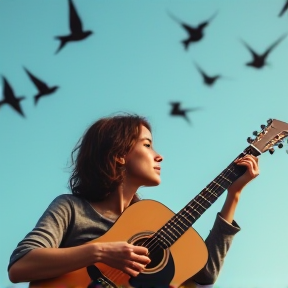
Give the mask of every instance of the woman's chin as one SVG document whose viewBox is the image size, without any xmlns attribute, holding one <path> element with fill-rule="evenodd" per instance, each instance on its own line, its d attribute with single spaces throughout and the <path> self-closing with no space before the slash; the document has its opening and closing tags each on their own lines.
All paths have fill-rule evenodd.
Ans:
<svg viewBox="0 0 288 288">
<path fill-rule="evenodd" d="M 154 179 L 145 184 L 144 186 L 149 187 L 157 186 L 160 185 L 161 181 L 160 177 L 159 179 Z"/>
</svg>

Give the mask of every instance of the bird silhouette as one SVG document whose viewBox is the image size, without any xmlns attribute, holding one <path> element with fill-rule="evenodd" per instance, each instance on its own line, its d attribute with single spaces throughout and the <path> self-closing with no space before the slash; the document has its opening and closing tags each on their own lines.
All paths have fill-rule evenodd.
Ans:
<svg viewBox="0 0 288 288">
<path fill-rule="evenodd" d="M 41 97 L 49 95 L 56 91 L 59 87 L 58 86 L 54 86 L 50 87 L 48 85 L 37 78 L 27 69 L 24 66 L 24 69 L 28 75 L 31 80 L 34 84 L 38 90 L 38 92 L 34 97 L 34 104 L 36 105 L 38 101 Z"/>
<path fill-rule="evenodd" d="M 191 123 L 191 122 L 186 113 L 189 112 L 193 112 L 198 110 L 201 108 L 185 108 L 187 109 L 180 108 L 181 104 L 181 102 L 170 102 L 170 103 L 172 107 L 170 113 L 171 116 L 180 116 L 184 118 L 190 125 Z"/>
<path fill-rule="evenodd" d="M 286 11 L 288 10 L 288 0 L 286 0 L 286 2 L 283 7 L 278 16 L 281 17 L 285 12 Z"/>
<path fill-rule="evenodd" d="M 2 77 L 4 85 L 3 93 L 4 99 L 0 101 L 0 106 L 7 104 L 9 105 L 22 116 L 25 117 L 25 116 L 20 105 L 20 101 L 21 101 L 26 98 L 24 96 L 16 97 L 13 90 L 11 86 L 7 80 L 3 75 Z"/>
<path fill-rule="evenodd" d="M 185 50 L 187 50 L 190 44 L 191 43 L 200 41 L 203 38 L 204 34 L 204 29 L 212 20 L 216 15 L 218 13 L 215 13 L 207 20 L 203 22 L 199 23 L 197 27 L 193 27 L 187 24 L 180 20 L 170 13 L 168 11 L 169 16 L 183 27 L 189 35 L 188 38 L 181 41 L 184 46 Z"/>
<path fill-rule="evenodd" d="M 208 76 L 200 67 L 197 63 L 194 63 L 197 69 L 201 75 L 203 79 L 204 84 L 208 86 L 213 86 L 218 79 L 222 78 L 222 76 L 218 74 L 219 75 L 212 76 Z"/>
<path fill-rule="evenodd" d="M 259 69 L 263 67 L 268 64 L 267 63 L 266 60 L 268 56 L 271 52 L 287 35 L 286 33 L 285 35 L 283 35 L 271 45 L 267 48 L 265 52 L 261 54 L 256 53 L 247 43 L 243 41 L 244 46 L 245 45 L 252 55 L 253 59 L 251 62 L 246 63 L 247 66 L 250 66 Z"/>
<path fill-rule="evenodd" d="M 82 23 L 81 20 L 78 15 L 72 0 L 69 0 L 69 14 L 70 34 L 65 36 L 56 36 L 55 38 L 60 40 L 60 44 L 55 54 L 59 52 L 68 42 L 77 41 L 83 40 L 89 36 L 93 33 L 91 30 L 83 31 L 82 27 Z"/>
</svg>

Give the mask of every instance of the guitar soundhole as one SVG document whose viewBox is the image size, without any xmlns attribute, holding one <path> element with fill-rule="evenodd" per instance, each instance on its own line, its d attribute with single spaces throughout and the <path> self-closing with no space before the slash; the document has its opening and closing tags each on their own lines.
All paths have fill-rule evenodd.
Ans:
<svg viewBox="0 0 288 288">
<path fill-rule="evenodd" d="M 151 269 L 156 267 L 160 265 L 163 260 L 164 256 L 164 250 L 158 247 L 155 247 L 155 249 L 151 251 L 149 251 L 149 257 L 151 260 L 151 261 L 146 267 L 146 269 Z M 145 239 L 141 239 L 134 242 L 134 245 L 138 246 L 142 246 L 142 245 L 147 238 L 143 238 Z"/>
<path fill-rule="evenodd" d="M 141 273 L 154 273 L 157 271 L 161 270 L 167 263 L 169 256 L 169 250 L 167 249 L 165 250 L 155 245 L 155 247 L 154 248 L 150 248 L 149 253 L 149 257 L 151 261 L 146 267 L 145 271 Z M 146 231 L 141 233 L 140 233 L 133 236 L 128 242 L 134 245 L 139 246 L 146 246 L 147 242 L 148 242 L 150 237 L 154 234 L 154 232 Z"/>
</svg>

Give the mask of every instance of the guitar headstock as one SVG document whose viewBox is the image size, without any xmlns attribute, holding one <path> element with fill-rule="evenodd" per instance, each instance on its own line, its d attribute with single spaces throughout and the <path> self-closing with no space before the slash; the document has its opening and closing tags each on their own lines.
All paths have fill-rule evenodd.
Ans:
<svg viewBox="0 0 288 288">
<path fill-rule="evenodd" d="M 274 147 L 282 148 L 284 145 L 283 146 L 284 141 L 288 139 L 288 123 L 283 122 L 275 119 L 270 119 L 267 121 L 267 125 L 261 125 L 261 130 L 260 132 L 254 131 L 253 134 L 255 138 L 248 137 L 247 141 L 257 150 L 261 153 L 268 151 L 269 151 L 272 155 L 274 151 Z"/>
</svg>

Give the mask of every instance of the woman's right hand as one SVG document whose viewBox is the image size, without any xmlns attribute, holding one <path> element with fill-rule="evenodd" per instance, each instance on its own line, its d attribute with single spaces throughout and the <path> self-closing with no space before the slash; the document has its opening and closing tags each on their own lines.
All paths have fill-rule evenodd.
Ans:
<svg viewBox="0 0 288 288">
<path fill-rule="evenodd" d="M 148 249 L 144 247 L 140 246 L 135 246 L 126 242 L 104 242 L 102 243 L 95 243 L 96 250 L 96 254 L 97 262 L 101 262 L 111 267 L 118 269 L 131 276 L 135 277 L 141 272 L 145 269 L 146 265 L 150 263 L 151 261 L 148 256 Z"/>
</svg>

